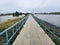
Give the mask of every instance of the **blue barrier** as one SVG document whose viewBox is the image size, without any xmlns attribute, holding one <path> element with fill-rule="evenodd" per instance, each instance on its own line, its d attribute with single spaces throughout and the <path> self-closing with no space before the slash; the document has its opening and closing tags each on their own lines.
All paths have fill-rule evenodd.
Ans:
<svg viewBox="0 0 60 45">
<path fill-rule="evenodd" d="M 48 28 L 45 26 L 44 21 L 40 19 L 33 15 L 32 15 L 34 19 L 38 22 L 39 22 L 39 25 L 44 27 L 45 31 L 47 30 L 48 31 L 57 39 L 60 40 L 60 37 L 55 34 L 55 32 L 53 32 Z M 55 31 L 55 26 L 54 29 Z"/>
<path fill-rule="evenodd" d="M 25 23 L 28 18 L 29 15 L 27 15 L 27 16 L 18 22 L 14 24 L 8 28 L 1 32 L 0 31 L 0 36 L 5 34 L 6 40 L 6 41 L 5 45 L 9 45 L 10 40 L 14 37 L 14 36 L 20 29 Z M 12 35 L 8 40 L 8 32 L 11 28 L 12 30 Z M 14 28 L 16 25 L 16 31 L 14 33 Z"/>
</svg>

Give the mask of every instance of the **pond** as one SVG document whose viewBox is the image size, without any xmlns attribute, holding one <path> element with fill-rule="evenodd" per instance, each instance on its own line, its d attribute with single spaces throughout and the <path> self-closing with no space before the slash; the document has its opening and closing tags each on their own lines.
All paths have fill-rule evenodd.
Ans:
<svg viewBox="0 0 60 45">
<path fill-rule="evenodd" d="M 43 15 L 39 14 L 41 15 L 34 15 L 37 17 L 40 19 L 41 19 L 48 22 L 52 24 L 60 27 L 60 15 L 45 15 L 41 14 Z"/>
<path fill-rule="evenodd" d="M 0 16 L 0 23 L 5 22 L 9 20 L 10 20 L 22 17 L 22 16 L 26 16 L 25 15 L 17 16 L 18 17 L 11 15 L 7 15 L 5 16 Z"/>
</svg>

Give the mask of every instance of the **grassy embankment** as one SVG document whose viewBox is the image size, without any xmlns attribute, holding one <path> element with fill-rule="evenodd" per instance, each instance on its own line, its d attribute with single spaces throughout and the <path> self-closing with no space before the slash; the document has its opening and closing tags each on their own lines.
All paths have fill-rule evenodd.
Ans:
<svg viewBox="0 0 60 45">
<path fill-rule="evenodd" d="M 0 23 L 0 32 L 4 31 L 5 29 L 11 26 L 25 17 L 24 15 L 23 17 L 17 18 L 6 22 Z M 1 36 L 0 37 L 0 45 L 4 45 L 5 41 L 5 34 Z M 11 29 L 9 32 L 8 30 L 9 37 L 9 39 L 12 34 L 11 31 L 12 33 Z M 11 45 L 11 44 L 15 39 L 17 35 L 16 35 L 14 39 L 10 42 L 10 45 Z"/>
<path fill-rule="evenodd" d="M 36 20 L 38 23 L 42 28 L 48 35 L 55 43 L 56 45 L 60 45 L 60 40 L 56 39 L 49 31 L 48 32 L 46 28 L 46 32 L 44 26 L 41 25 L 40 20 Z M 46 22 L 46 25 L 44 24 L 46 27 L 47 23 Z M 51 28 L 50 30 L 52 30 Z M 47 26 L 47 28 L 48 28 L 48 27 Z"/>
<path fill-rule="evenodd" d="M 60 40 L 57 39 L 46 29 L 46 31 L 45 31 L 45 28 L 43 26 L 41 26 L 43 30 L 48 34 L 49 37 L 55 42 L 56 45 L 60 45 Z M 51 28 L 49 30 L 51 30 L 53 32 L 54 30 L 52 30 Z M 49 28 L 46 26 L 47 28 Z M 47 25 L 47 24 L 46 24 Z M 57 34 L 56 34 L 57 35 Z M 60 36 L 59 37 L 60 37 Z"/>
<path fill-rule="evenodd" d="M 0 23 L 0 32 L 1 32 L 5 29 L 17 22 L 23 18 L 25 17 L 20 17 L 22 18 L 17 18 L 6 22 Z"/>
</svg>

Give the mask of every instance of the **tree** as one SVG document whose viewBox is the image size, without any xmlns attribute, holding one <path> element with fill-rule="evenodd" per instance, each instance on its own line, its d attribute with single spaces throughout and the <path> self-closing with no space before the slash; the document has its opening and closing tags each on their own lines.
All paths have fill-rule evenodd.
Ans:
<svg viewBox="0 0 60 45">
<path fill-rule="evenodd" d="M 19 15 L 22 15 L 22 12 L 20 12 Z"/>
<path fill-rule="evenodd" d="M 19 14 L 16 10 L 16 14 L 15 12 L 16 16 L 19 16 Z"/>
</svg>

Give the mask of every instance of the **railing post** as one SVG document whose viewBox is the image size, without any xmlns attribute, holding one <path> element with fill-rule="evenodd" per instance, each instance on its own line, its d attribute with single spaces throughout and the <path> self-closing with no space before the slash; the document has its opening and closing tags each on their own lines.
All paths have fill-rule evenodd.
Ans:
<svg viewBox="0 0 60 45">
<path fill-rule="evenodd" d="M 17 24 L 16 26 L 16 31 L 17 29 Z"/>
<path fill-rule="evenodd" d="M 45 32 L 46 30 L 46 29 L 45 27 Z M 45 25 L 46 26 L 46 22 Z"/>
<path fill-rule="evenodd" d="M 12 29 L 12 34 L 14 34 L 14 26 Z"/>
<path fill-rule="evenodd" d="M 54 31 L 52 32 L 56 33 L 55 29 L 56 31 L 56 29 L 54 25 L 53 29 L 54 27 Z"/>
<path fill-rule="evenodd" d="M 17 28 L 18 30 L 20 26 L 21 28 L 26 21 L 28 17 L 25 17 L 25 18 L 21 20 L 21 23 L 20 21 L 8 28 L 2 32 L 0 34 L 1 35 L 5 34 L 5 39 L 6 37 L 5 41 L 6 39 L 5 44 L 5 45 L 9 45 L 9 43 L 10 41 L 17 32 L 18 31 Z M 8 36 L 9 33 L 7 32 L 11 29 L 12 29 L 12 34 L 13 34 L 9 39 L 9 34 Z M 16 33 L 14 30 L 16 28 Z M 17 27 L 15 27 L 15 26 L 16 26 Z"/>
<path fill-rule="evenodd" d="M 50 30 L 50 25 L 48 23 L 48 27 Z"/>
<path fill-rule="evenodd" d="M 9 45 L 8 42 L 8 32 L 6 30 L 6 44 L 4 45 Z"/>
</svg>

